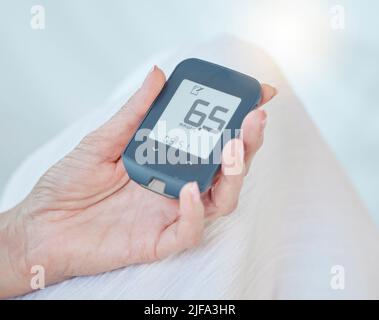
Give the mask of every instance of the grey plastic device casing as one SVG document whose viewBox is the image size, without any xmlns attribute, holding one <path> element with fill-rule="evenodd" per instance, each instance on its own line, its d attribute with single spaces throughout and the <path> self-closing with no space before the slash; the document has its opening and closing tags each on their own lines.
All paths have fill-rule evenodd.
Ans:
<svg viewBox="0 0 379 320">
<path fill-rule="evenodd" d="M 242 102 L 225 129 L 240 129 L 244 118 L 249 112 L 255 108 L 260 101 L 261 97 L 261 85 L 257 80 L 239 72 L 199 59 L 192 58 L 183 61 L 176 67 L 161 92 L 152 105 L 138 129 L 152 129 L 179 86 L 183 79 L 187 79 L 241 98 Z M 182 187 L 187 183 L 193 181 L 197 182 L 201 192 L 206 191 L 212 183 L 214 176 L 220 168 L 220 164 L 201 164 L 191 165 L 187 164 L 179 165 L 161 164 L 151 165 L 150 164 L 142 165 L 138 164 L 134 158 L 136 149 L 141 142 L 137 142 L 134 135 L 125 150 L 122 156 L 124 164 L 130 178 L 144 187 L 158 193 L 171 198 L 178 198 Z M 223 146 L 228 141 L 223 141 Z"/>
</svg>

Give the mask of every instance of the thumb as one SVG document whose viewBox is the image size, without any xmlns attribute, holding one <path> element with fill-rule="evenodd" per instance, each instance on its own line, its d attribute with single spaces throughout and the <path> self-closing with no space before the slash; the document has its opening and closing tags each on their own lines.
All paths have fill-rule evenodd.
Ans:
<svg viewBox="0 0 379 320">
<path fill-rule="evenodd" d="M 178 216 L 175 222 L 169 226 L 162 232 L 158 243 L 156 249 L 157 258 L 161 259 L 171 254 L 180 252 L 195 246 L 201 241 L 203 235 L 204 225 L 204 207 L 201 198 L 198 186 L 195 181 L 184 186 L 180 192 L 179 209 Z"/>
<path fill-rule="evenodd" d="M 85 139 L 86 145 L 90 145 L 96 149 L 96 154 L 111 161 L 118 160 L 126 145 L 132 137 L 143 119 L 146 113 L 162 89 L 165 83 L 165 76 L 162 70 L 155 65 L 146 77 L 142 85 L 121 109 L 108 121 L 98 129 L 88 135 Z"/>
</svg>

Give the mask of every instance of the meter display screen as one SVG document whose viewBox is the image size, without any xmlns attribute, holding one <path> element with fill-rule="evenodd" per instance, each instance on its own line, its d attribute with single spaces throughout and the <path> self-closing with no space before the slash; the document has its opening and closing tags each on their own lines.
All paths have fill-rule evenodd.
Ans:
<svg viewBox="0 0 379 320">
<path fill-rule="evenodd" d="M 185 152 L 200 158 L 207 159 L 221 137 L 225 129 L 235 113 L 242 100 L 240 98 L 192 81 L 184 79 L 179 86 L 166 108 L 150 133 L 149 138 Z"/>
</svg>

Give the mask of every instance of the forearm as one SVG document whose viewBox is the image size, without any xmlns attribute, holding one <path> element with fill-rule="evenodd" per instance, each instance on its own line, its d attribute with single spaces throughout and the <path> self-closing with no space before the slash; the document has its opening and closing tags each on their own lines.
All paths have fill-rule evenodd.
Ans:
<svg viewBox="0 0 379 320">
<path fill-rule="evenodd" d="M 27 270 L 24 252 L 25 250 L 24 241 L 21 230 L 22 226 L 18 221 L 21 219 L 21 206 L 18 206 L 13 209 L 4 213 L 0 214 L 0 298 L 5 298 L 14 296 L 24 294 L 32 290 L 30 283 L 31 278 L 27 274 Z"/>
</svg>

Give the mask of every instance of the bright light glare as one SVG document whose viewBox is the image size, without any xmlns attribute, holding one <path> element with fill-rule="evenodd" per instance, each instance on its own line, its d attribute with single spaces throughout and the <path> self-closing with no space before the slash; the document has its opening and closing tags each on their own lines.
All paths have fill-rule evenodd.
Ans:
<svg viewBox="0 0 379 320">
<path fill-rule="evenodd" d="M 308 70 L 318 67 L 315 61 L 320 61 L 327 47 L 328 35 L 331 31 L 329 20 L 329 15 L 328 8 L 323 7 L 315 1 L 306 1 L 300 0 L 286 1 L 274 0 L 276 1 L 252 2 L 249 12 L 240 14 L 245 15 L 244 18 L 240 17 L 238 29 L 240 34 L 249 41 L 253 42 L 265 49 L 282 65 L 294 71 Z"/>
</svg>

